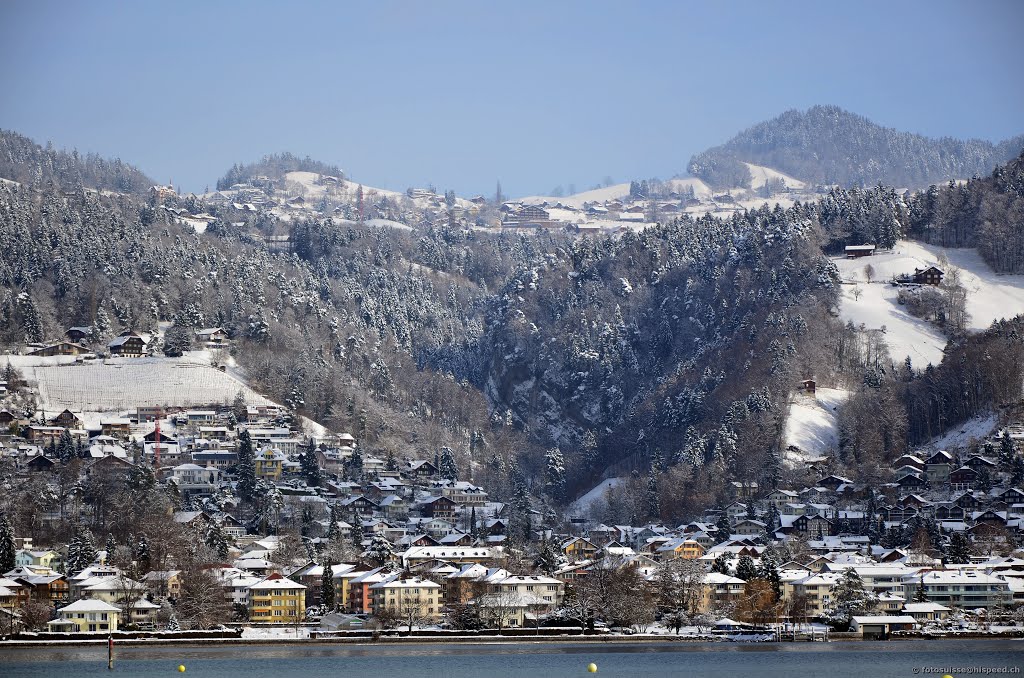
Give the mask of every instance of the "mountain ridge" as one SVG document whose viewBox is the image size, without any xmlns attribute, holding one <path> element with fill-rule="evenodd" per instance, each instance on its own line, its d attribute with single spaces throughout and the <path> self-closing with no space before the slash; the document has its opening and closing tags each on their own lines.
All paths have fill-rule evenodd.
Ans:
<svg viewBox="0 0 1024 678">
<path fill-rule="evenodd" d="M 688 164 L 689 172 L 715 187 L 749 186 L 749 174 L 743 162 L 766 166 L 810 183 L 855 186 L 882 184 L 912 188 L 921 188 L 933 183 L 987 174 L 996 166 L 1013 159 L 1024 146 L 1024 134 L 995 143 L 978 139 L 933 138 L 880 125 L 861 115 L 830 105 L 818 105 L 803 111 L 792 109 L 740 132 L 724 143 L 693 155 Z"/>
</svg>

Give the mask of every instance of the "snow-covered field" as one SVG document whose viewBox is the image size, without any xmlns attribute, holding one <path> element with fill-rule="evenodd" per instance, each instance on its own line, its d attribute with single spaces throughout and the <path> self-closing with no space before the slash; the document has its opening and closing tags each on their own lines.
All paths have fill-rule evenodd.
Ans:
<svg viewBox="0 0 1024 678">
<path fill-rule="evenodd" d="M 614 488 L 623 482 L 623 478 L 610 478 L 603 481 L 589 491 L 571 504 L 570 509 L 570 513 L 575 513 L 583 515 L 591 515 L 597 503 L 604 499 L 606 491 L 610 488 Z"/>
<path fill-rule="evenodd" d="M 231 402 L 240 390 L 249 405 L 274 405 L 271 401 L 254 391 L 236 378 L 211 366 L 203 355 L 191 355 L 180 358 L 117 358 L 91 363 L 65 364 L 55 363 L 50 359 L 31 358 L 26 356 L 10 356 L 12 364 L 22 370 L 26 379 L 37 386 L 42 406 L 48 410 L 72 409 L 99 412 L 109 412 L 133 409 L 140 406 L 163 406 L 193 407 Z"/>
<path fill-rule="evenodd" d="M 744 162 L 750 172 L 751 178 L 751 188 L 755 190 L 761 188 L 771 179 L 781 179 L 787 187 L 795 189 L 802 189 L 806 188 L 806 183 L 771 168 Z"/>
<path fill-rule="evenodd" d="M 1024 275 L 999 275 L 992 271 L 974 249 L 953 249 L 900 240 L 892 251 L 858 259 L 836 258 L 835 262 L 844 281 L 856 284 L 843 286 L 842 317 L 872 329 L 886 328 L 886 339 L 893 361 L 900 362 L 908 355 L 916 367 L 922 368 L 928 363 L 939 364 L 947 340 L 932 324 L 909 315 L 896 301 L 898 289 L 886 282 L 894 276 L 934 265 L 947 272 L 953 267 L 960 269 L 962 282 L 968 291 L 967 308 L 970 315 L 969 328 L 982 331 L 995 320 L 1024 313 Z M 868 263 L 874 270 L 874 283 L 866 283 L 864 268 Z"/>
<path fill-rule="evenodd" d="M 799 449 L 799 452 L 787 451 L 785 460 L 788 465 L 795 465 L 810 457 L 815 457 L 827 454 L 838 446 L 838 415 L 839 409 L 849 396 L 849 390 L 817 387 L 815 395 L 799 393 L 794 395 L 791 401 L 785 427 L 785 439 L 787 447 L 792 446 Z"/>
</svg>

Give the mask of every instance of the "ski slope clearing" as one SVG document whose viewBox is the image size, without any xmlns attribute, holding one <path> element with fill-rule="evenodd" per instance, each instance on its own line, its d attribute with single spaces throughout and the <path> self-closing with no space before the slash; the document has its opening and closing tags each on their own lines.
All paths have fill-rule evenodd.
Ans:
<svg viewBox="0 0 1024 678">
<path fill-rule="evenodd" d="M 806 183 L 771 168 L 744 162 L 750 172 L 751 178 L 751 189 L 757 189 L 762 188 L 770 180 L 778 179 L 782 181 L 786 187 L 796 189 L 802 189 L 806 188 Z"/>
<path fill-rule="evenodd" d="M 858 259 L 835 258 L 843 282 L 853 283 L 843 287 L 841 315 L 845 319 L 872 329 L 886 328 L 886 339 L 892 360 L 899 363 L 908 355 L 917 368 L 922 368 L 928 363 L 939 364 L 946 339 L 934 325 L 909 315 L 897 302 L 898 289 L 887 282 L 895 276 L 934 265 L 948 273 L 954 268 L 959 269 L 962 283 L 968 292 L 967 309 L 970 316 L 968 327 L 973 330 L 984 330 L 995 320 L 1013 317 L 1024 312 L 1024 275 L 1000 275 L 992 271 L 974 249 L 954 249 L 908 241 L 899 241 L 893 250 Z M 867 283 L 864 268 L 869 263 L 874 270 L 874 283 Z"/>
<path fill-rule="evenodd" d="M 838 411 L 851 394 L 848 390 L 818 387 L 813 395 L 801 393 L 795 394 L 791 400 L 785 428 L 785 440 L 787 448 L 785 462 L 791 466 L 798 465 L 810 458 L 826 455 L 838 447 Z"/>
<path fill-rule="evenodd" d="M 593 488 L 570 505 L 570 513 L 574 513 L 586 516 L 592 515 L 594 510 L 604 498 L 607 490 L 616 487 L 622 483 L 624 479 L 620 478 L 610 478 L 603 481 Z"/>
<path fill-rule="evenodd" d="M 969 447 L 972 441 L 979 441 L 996 431 L 998 424 L 998 417 L 994 414 L 975 417 L 955 427 L 945 434 L 930 441 L 925 447 L 938 450 L 949 450 Z"/>
<path fill-rule="evenodd" d="M 240 390 L 248 405 L 275 405 L 271 401 L 254 391 L 234 377 L 193 357 L 173 358 L 109 359 L 101 362 L 64 365 L 42 364 L 16 364 L 29 382 L 37 386 L 41 404 L 47 410 L 71 409 L 102 412 L 129 410 L 141 406 L 199 407 L 231 402 Z"/>
</svg>

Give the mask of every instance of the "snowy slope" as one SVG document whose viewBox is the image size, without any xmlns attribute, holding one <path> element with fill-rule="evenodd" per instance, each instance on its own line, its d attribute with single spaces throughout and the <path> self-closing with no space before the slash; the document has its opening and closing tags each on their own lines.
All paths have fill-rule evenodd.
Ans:
<svg viewBox="0 0 1024 678">
<path fill-rule="evenodd" d="M 825 455 L 838 446 L 838 411 L 850 394 L 848 390 L 818 387 L 814 396 L 801 393 L 795 394 L 791 400 L 785 428 L 785 446 L 798 448 L 799 452 L 787 451 L 785 462 L 790 465 L 795 465 L 806 458 Z"/>
<path fill-rule="evenodd" d="M 751 178 L 751 188 L 755 189 L 762 188 L 770 179 L 781 179 L 788 188 L 801 189 L 806 188 L 806 183 L 771 168 L 744 162 L 750 172 Z"/>
<path fill-rule="evenodd" d="M 910 315 L 896 301 L 898 289 L 886 283 L 894 276 L 935 265 L 948 272 L 952 266 L 960 269 L 962 282 L 968 291 L 967 309 L 971 317 L 969 327 L 975 330 L 984 330 L 996 319 L 1013 317 L 1024 312 L 1024 275 L 1001 275 L 994 273 L 973 249 L 952 249 L 901 240 L 892 251 L 860 259 L 835 258 L 842 280 L 855 284 L 843 286 L 841 314 L 843 318 L 871 329 L 885 328 L 891 358 L 898 363 L 908 355 L 919 369 L 930 362 L 936 364 L 941 361 L 946 339 L 933 325 Z M 868 263 L 874 270 L 874 283 L 866 283 L 864 268 Z"/>
<path fill-rule="evenodd" d="M 609 488 L 613 488 L 621 484 L 624 479 L 620 478 L 610 478 L 603 481 L 593 488 L 570 505 L 570 513 L 574 513 L 586 516 L 591 514 L 604 498 L 606 492 Z"/>
<path fill-rule="evenodd" d="M 593 202 L 601 203 L 612 200 L 627 198 L 630 193 L 630 183 L 621 183 L 605 187 L 578 193 L 563 197 L 541 196 L 529 196 L 519 199 L 525 204 L 540 204 L 546 202 L 550 204 L 559 203 L 579 209 L 583 208 L 584 203 Z M 709 199 L 712 194 L 711 189 L 701 180 L 697 178 L 678 178 L 666 181 L 665 185 L 670 185 L 672 190 L 679 192 L 683 191 L 687 188 L 692 188 L 697 199 Z"/>
<path fill-rule="evenodd" d="M 182 358 L 159 358 L 113 359 L 87 364 L 57 365 L 42 363 L 31 364 L 24 360 L 18 365 L 29 382 L 36 385 L 42 406 L 50 411 L 68 408 L 98 412 L 108 412 L 133 409 L 140 406 L 166 406 L 188 407 L 230 403 L 240 390 L 249 405 L 270 405 L 274 404 L 234 377 L 194 358 L 186 356 Z"/>
<path fill-rule="evenodd" d="M 957 448 L 966 447 L 974 440 L 980 440 L 995 431 L 999 421 L 995 414 L 988 414 L 975 417 L 952 429 L 944 435 L 936 438 L 929 442 L 926 446 L 933 449 L 951 450 Z"/>
<path fill-rule="evenodd" d="M 841 290 L 841 317 L 859 326 L 863 324 L 868 329 L 883 329 L 891 360 L 900 364 L 909 356 L 915 369 L 922 369 L 929 363 L 936 365 L 941 362 L 947 340 L 935 326 L 928 322 L 910 315 L 897 301 L 898 289 L 892 285 L 878 282 L 871 284 L 844 285 Z"/>
</svg>

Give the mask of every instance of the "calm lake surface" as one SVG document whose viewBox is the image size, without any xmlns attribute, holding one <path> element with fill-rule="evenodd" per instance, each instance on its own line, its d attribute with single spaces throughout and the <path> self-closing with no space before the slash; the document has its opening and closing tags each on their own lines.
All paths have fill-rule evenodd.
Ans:
<svg viewBox="0 0 1024 678">
<path fill-rule="evenodd" d="M 927 669 L 974 667 L 975 675 L 984 675 L 980 670 L 1008 668 L 1018 673 L 994 673 L 990 675 L 1024 675 L 1024 641 L 934 640 L 928 641 L 761 644 L 705 643 L 572 644 L 554 643 L 351 646 L 315 644 L 274 647 L 263 646 L 116 648 L 114 672 L 106 672 L 106 647 L 0 649 L 0 674 L 3 678 L 78 677 L 102 675 L 231 678 L 324 678 L 340 676 L 447 678 L 503 677 L 550 678 L 565 676 L 588 676 L 587 663 L 596 662 L 599 676 L 651 677 L 661 676 L 786 678 L 790 676 L 836 678 L 942 676 Z M 188 667 L 185 675 L 177 672 L 179 663 Z"/>
</svg>

